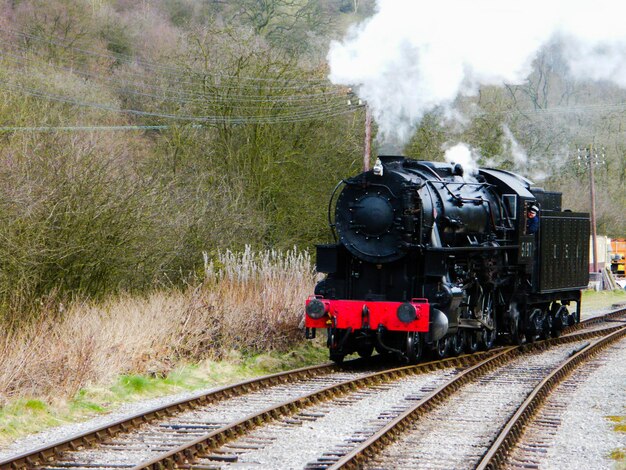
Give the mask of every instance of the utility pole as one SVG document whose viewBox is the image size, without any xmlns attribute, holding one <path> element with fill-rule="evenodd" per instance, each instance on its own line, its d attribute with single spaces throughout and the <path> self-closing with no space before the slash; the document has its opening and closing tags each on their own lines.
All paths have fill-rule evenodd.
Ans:
<svg viewBox="0 0 626 470">
<path fill-rule="evenodd" d="M 594 169 L 595 163 L 593 159 L 593 144 L 590 144 L 588 153 L 589 157 L 589 162 L 590 188 L 591 210 L 591 222 L 593 251 L 593 269 L 596 274 L 598 271 L 597 242 L 596 214 L 595 209 L 595 188 Z"/>
<path fill-rule="evenodd" d="M 363 167 L 364 171 L 368 171 L 370 169 L 371 153 L 371 113 L 369 105 L 365 102 L 365 135 L 364 152 Z"/>
<path fill-rule="evenodd" d="M 595 153 L 593 144 L 589 144 L 588 148 L 578 149 L 579 156 L 578 157 L 580 165 L 581 155 L 582 151 L 585 162 L 585 165 L 589 165 L 590 187 L 591 215 L 592 249 L 592 256 L 593 272 L 598 273 L 597 239 L 596 213 L 595 208 L 595 190 L 594 167 L 605 161 L 600 162 L 599 157 L 604 157 L 604 149 L 602 146 L 602 153 L 599 155 Z"/>
</svg>

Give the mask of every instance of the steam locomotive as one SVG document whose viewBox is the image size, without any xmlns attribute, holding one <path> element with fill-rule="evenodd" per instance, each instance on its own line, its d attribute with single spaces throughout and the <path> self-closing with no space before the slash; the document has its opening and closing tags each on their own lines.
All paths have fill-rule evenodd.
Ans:
<svg viewBox="0 0 626 470">
<path fill-rule="evenodd" d="M 347 354 L 356 353 L 365 358 L 377 350 L 380 354 L 393 353 L 414 364 L 428 350 L 437 358 L 491 348 L 500 339 L 516 344 L 559 334 L 565 327 L 580 321 L 581 291 L 588 285 L 589 214 L 562 210 L 562 193 L 545 191 L 520 175 L 497 169 L 482 169 L 466 173 L 462 165 L 414 160 L 399 156 L 380 156 L 373 169 L 340 182 L 332 193 L 328 208 L 328 219 L 336 243 L 317 245 L 317 271 L 326 275 L 306 302 L 305 313 L 306 338 L 314 338 L 317 329 L 326 329 L 331 361 L 341 362 Z M 541 209 L 538 233 L 527 233 L 527 212 L 532 205 Z"/>
</svg>

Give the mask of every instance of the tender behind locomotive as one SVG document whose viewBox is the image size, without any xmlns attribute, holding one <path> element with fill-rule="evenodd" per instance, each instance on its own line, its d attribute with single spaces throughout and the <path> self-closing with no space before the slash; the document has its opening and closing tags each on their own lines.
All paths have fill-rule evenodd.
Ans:
<svg viewBox="0 0 626 470">
<path fill-rule="evenodd" d="M 491 347 L 499 334 L 508 336 L 514 343 L 557 334 L 567 325 L 579 321 L 581 291 L 588 283 L 589 216 L 561 210 L 561 194 L 534 188 L 529 180 L 504 170 L 481 169 L 475 174 L 466 173 L 460 165 L 412 160 L 394 156 L 381 156 L 373 169 L 340 183 L 331 198 L 328 217 L 337 243 L 317 246 L 317 270 L 328 275 L 315 287 L 315 295 L 307 300 L 305 320 L 307 337 L 314 337 L 316 328 L 327 328 L 331 359 L 341 361 L 345 355 L 355 352 L 368 357 L 375 347 L 379 352 L 393 352 L 413 362 L 418 361 L 425 347 L 431 348 L 437 356 Z M 540 207 L 540 229 L 538 234 L 526 234 L 526 213 L 531 204 Z M 333 221 L 331 215 L 334 197 L 338 190 Z M 577 305 L 571 315 L 567 307 L 572 301 Z"/>
</svg>

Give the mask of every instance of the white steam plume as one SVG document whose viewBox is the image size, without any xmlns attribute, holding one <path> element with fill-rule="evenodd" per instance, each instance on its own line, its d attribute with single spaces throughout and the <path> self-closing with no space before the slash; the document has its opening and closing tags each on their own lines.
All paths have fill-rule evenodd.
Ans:
<svg viewBox="0 0 626 470">
<path fill-rule="evenodd" d="M 479 165 L 478 164 L 478 160 L 480 156 L 476 150 L 469 147 L 467 144 L 461 143 L 447 149 L 444 156 L 446 162 L 453 164 L 461 164 L 465 173 L 472 174 L 478 174 Z"/>
<path fill-rule="evenodd" d="M 528 163 L 528 156 L 525 151 L 523 147 L 518 143 L 508 126 L 504 125 L 502 127 L 504 135 L 508 142 L 509 151 L 512 156 L 515 167 L 519 169 Z"/>
<path fill-rule="evenodd" d="M 342 42 L 332 42 L 329 53 L 330 79 L 335 83 L 358 86 L 358 95 L 367 101 L 379 126 L 382 138 L 405 142 L 413 128 L 427 111 L 439 106 L 450 108 L 458 95 L 471 95 L 477 92 L 479 85 L 519 84 L 530 73 L 532 62 L 540 48 L 557 35 L 566 42 L 565 56 L 573 74 L 579 78 L 604 79 L 626 87 L 626 29 L 623 25 L 626 11 L 626 3 L 609 0 L 584 1 L 576 0 L 528 0 L 523 2 L 510 0 L 441 0 L 434 2 L 411 0 L 377 0 L 377 12 L 372 18 L 353 28 Z"/>
</svg>

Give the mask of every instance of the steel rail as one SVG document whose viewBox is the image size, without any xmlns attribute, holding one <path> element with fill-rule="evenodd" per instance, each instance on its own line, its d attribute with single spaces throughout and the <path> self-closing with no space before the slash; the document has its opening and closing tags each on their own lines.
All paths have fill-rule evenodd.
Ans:
<svg viewBox="0 0 626 470">
<path fill-rule="evenodd" d="M 478 379 L 487 373 L 505 365 L 513 359 L 528 352 L 547 349 L 552 346 L 574 342 L 598 336 L 603 333 L 619 331 L 622 327 L 614 327 L 603 330 L 599 330 L 568 335 L 539 342 L 509 347 L 461 373 L 420 400 L 411 408 L 407 410 L 391 421 L 356 448 L 341 458 L 329 468 L 333 470 L 362 468 L 366 462 L 378 454 L 386 447 L 394 441 L 414 423 L 448 398 L 461 387 Z"/>
<path fill-rule="evenodd" d="M 593 324 L 609 321 L 621 316 L 626 315 L 626 310 L 623 306 L 619 306 L 617 309 L 602 315 L 597 316 L 582 320 L 574 325 L 568 327 L 563 330 L 564 333 L 581 329 Z"/>
<path fill-rule="evenodd" d="M 531 422 L 547 398 L 557 387 L 566 378 L 579 366 L 584 362 L 589 360 L 603 349 L 626 336 L 626 327 L 622 327 L 615 332 L 605 336 L 575 354 L 563 363 L 551 373 L 533 390 L 504 427 L 477 467 L 480 470 L 495 470 L 503 467 L 509 454 L 514 448 L 522 436 L 525 426 Z"/>
<path fill-rule="evenodd" d="M 177 448 L 134 466 L 134 470 L 143 469 L 160 470 L 166 468 L 174 468 L 189 464 L 199 457 L 205 456 L 227 442 L 249 433 L 254 429 L 267 423 L 295 413 L 307 407 L 342 396 L 366 387 L 376 386 L 385 382 L 398 380 L 403 377 L 453 367 L 466 367 L 482 360 L 485 356 L 490 357 L 500 354 L 503 348 L 500 348 L 471 355 L 467 355 L 377 372 L 358 378 L 346 381 L 297 398 L 266 409 L 257 414 L 251 415 L 233 424 L 223 427 L 182 445 Z"/>
</svg>

